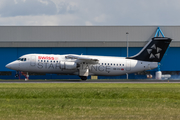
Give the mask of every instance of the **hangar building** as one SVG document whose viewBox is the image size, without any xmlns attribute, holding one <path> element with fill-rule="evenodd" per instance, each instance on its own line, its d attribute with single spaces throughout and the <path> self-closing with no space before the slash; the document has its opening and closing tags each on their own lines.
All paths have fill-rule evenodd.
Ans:
<svg viewBox="0 0 180 120">
<path fill-rule="evenodd" d="M 52 54 L 79 54 L 90 55 L 113 56 L 119 56 L 126 57 L 126 44 L 128 38 L 129 44 L 129 56 L 137 54 L 148 41 L 153 38 L 157 30 L 158 26 L 0 26 L 0 53 L 1 57 L 0 72 L 0 79 L 15 79 L 15 75 L 16 71 L 5 68 L 5 65 L 15 60 L 21 56 L 25 54 L 33 53 Z M 180 54 L 180 26 L 160 26 L 161 29 L 166 37 L 172 38 L 173 40 L 168 51 L 161 62 L 161 71 L 165 74 L 171 74 L 173 78 L 177 78 L 180 74 Z M 30 73 L 30 79 L 79 79 L 79 76 L 62 75 L 52 74 L 42 74 Z M 154 75 L 157 70 L 156 69 L 145 72 L 141 72 L 128 75 L 130 79 L 142 78 L 146 78 L 146 74 L 150 74 Z M 111 77 L 105 76 L 98 76 L 99 79 L 109 79 L 126 78 L 125 74 L 124 76 L 115 76 Z M 128 32 L 130 34 L 125 34 Z"/>
</svg>

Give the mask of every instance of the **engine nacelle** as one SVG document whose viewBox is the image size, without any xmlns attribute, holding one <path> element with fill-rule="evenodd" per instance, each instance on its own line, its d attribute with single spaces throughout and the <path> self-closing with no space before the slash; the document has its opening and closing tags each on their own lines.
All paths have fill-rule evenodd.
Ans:
<svg viewBox="0 0 180 120">
<path fill-rule="evenodd" d="M 76 69 L 77 68 L 77 64 L 74 62 L 60 62 L 61 69 L 65 69 L 69 70 L 72 69 Z"/>
</svg>

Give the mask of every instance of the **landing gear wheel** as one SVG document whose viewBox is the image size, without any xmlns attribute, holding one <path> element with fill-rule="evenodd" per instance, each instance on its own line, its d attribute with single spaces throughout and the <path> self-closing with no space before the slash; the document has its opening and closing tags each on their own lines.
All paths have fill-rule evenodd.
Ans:
<svg viewBox="0 0 180 120">
<path fill-rule="evenodd" d="M 85 76 L 78 76 L 82 79 L 80 80 L 87 80 L 87 77 Z"/>
<path fill-rule="evenodd" d="M 15 77 L 19 77 L 19 74 L 17 70 L 15 76 Z"/>
</svg>

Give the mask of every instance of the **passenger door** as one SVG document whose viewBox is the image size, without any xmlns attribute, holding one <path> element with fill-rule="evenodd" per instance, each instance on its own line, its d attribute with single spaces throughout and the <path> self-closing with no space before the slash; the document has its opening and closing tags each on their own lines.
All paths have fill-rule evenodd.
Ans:
<svg viewBox="0 0 180 120">
<path fill-rule="evenodd" d="M 36 64 L 36 57 L 37 56 L 33 55 L 32 54 L 30 64 L 31 66 L 35 66 Z"/>
</svg>

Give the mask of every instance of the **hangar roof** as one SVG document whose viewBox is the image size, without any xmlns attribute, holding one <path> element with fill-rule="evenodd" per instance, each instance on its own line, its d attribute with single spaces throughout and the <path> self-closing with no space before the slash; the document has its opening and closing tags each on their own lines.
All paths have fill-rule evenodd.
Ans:
<svg viewBox="0 0 180 120">
<path fill-rule="evenodd" d="M 131 47 L 143 47 L 146 42 L 154 36 L 158 26 L 0 26 L 0 47 L 126 47 L 126 43 L 127 39 L 129 40 L 130 46 Z M 173 39 L 173 41 L 171 45 L 173 47 L 180 47 L 180 26 L 160 26 L 161 29 L 166 37 L 169 37 Z M 128 32 L 128 38 L 126 33 L 126 32 Z"/>
</svg>

